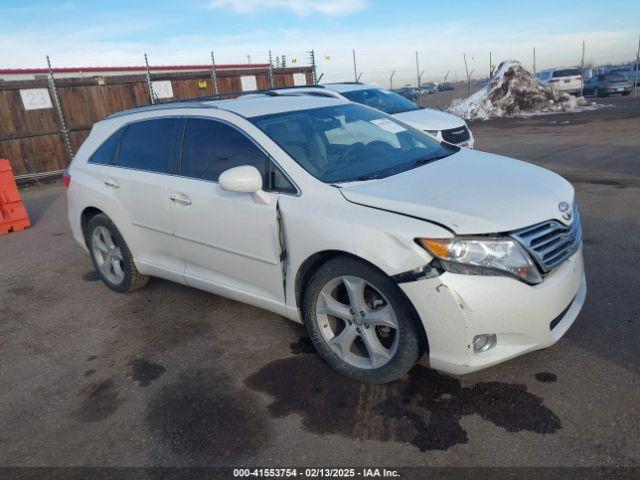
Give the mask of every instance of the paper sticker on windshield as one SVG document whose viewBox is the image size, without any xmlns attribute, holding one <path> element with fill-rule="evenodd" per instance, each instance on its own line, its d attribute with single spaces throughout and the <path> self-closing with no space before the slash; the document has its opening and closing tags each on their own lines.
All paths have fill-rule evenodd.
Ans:
<svg viewBox="0 0 640 480">
<path fill-rule="evenodd" d="M 394 134 L 406 131 L 406 129 L 398 124 L 390 120 L 385 118 L 375 119 L 369 122 L 373 124 L 386 131 Z"/>
</svg>

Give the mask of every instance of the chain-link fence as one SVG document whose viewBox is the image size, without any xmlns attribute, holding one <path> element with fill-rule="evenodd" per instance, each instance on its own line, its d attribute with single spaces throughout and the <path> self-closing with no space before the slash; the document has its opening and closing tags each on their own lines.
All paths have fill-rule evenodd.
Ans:
<svg viewBox="0 0 640 480">
<path fill-rule="evenodd" d="M 211 51 L 208 62 L 176 65 L 168 63 L 172 58 L 164 58 L 153 63 L 154 57 L 142 54 L 143 65 L 66 68 L 55 68 L 55 59 L 46 58 L 46 67 L 40 69 L 0 70 L 0 158 L 9 158 L 18 181 L 26 181 L 59 175 L 72 159 L 74 154 L 85 139 L 94 123 L 115 112 L 143 105 L 190 99 L 214 99 L 229 98 L 257 90 L 298 85 L 310 85 L 314 83 L 314 70 L 306 64 L 310 61 L 309 55 L 303 56 L 300 61 L 287 58 L 269 59 L 269 51 L 261 57 L 245 58 L 244 62 L 230 63 L 227 57 L 222 64 Z"/>
</svg>

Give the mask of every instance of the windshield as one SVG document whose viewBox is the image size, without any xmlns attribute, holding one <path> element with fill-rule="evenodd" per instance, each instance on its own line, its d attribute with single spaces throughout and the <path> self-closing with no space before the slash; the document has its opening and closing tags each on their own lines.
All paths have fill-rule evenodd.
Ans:
<svg viewBox="0 0 640 480">
<path fill-rule="evenodd" d="M 579 76 L 580 72 L 576 69 L 564 69 L 562 70 L 557 70 L 553 72 L 553 76 L 554 78 L 571 76 Z"/>
<path fill-rule="evenodd" d="M 626 81 L 626 78 L 619 74 L 617 74 L 613 73 L 615 74 L 610 74 L 606 75 L 605 80 L 611 82 L 622 82 Z"/>
<path fill-rule="evenodd" d="M 365 105 L 382 111 L 390 115 L 407 111 L 420 110 L 419 106 L 398 94 L 388 91 L 380 89 L 368 89 L 364 90 L 356 90 L 342 93 L 342 95 L 351 101 Z"/>
<path fill-rule="evenodd" d="M 313 176 L 326 183 L 337 183 L 382 178 L 399 173 L 447 156 L 459 151 L 458 147 L 441 144 L 428 135 L 404 125 L 384 113 L 353 104 L 348 104 L 300 111 L 286 112 L 251 118 L 252 122 L 283 149 L 299 164 Z"/>
</svg>

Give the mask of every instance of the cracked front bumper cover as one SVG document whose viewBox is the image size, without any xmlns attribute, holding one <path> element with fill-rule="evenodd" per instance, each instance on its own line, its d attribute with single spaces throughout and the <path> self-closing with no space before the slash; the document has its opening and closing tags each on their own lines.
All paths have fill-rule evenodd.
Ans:
<svg viewBox="0 0 640 480">
<path fill-rule="evenodd" d="M 530 286 L 512 278 L 499 276 L 473 276 L 446 272 L 437 277 L 424 279 L 399 285 L 414 305 L 423 323 L 429 344 L 429 360 L 432 368 L 454 374 L 465 374 L 494 365 L 523 354 L 551 346 L 559 340 L 574 322 L 584 303 L 587 291 L 583 263 L 582 248 L 548 275 L 540 285 Z M 473 352 L 472 340 L 476 334 L 496 333 L 497 345 L 489 350 L 477 354 Z"/>
</svg>

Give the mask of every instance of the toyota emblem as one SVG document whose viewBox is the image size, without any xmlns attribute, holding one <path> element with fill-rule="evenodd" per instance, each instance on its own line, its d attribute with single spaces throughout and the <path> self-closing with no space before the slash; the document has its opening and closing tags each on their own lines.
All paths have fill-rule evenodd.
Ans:
<svg viewBox="0 0 640 480">
<path fill-rule="evenodd" d="M 572 216 L 572 212 L 569 204 L 568 203 L 563 201 L 559 203 L 558 208 L 560 212 L 563 219 L 568 221 L 571 220 Z"/>
</svg>

